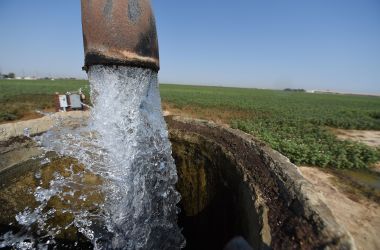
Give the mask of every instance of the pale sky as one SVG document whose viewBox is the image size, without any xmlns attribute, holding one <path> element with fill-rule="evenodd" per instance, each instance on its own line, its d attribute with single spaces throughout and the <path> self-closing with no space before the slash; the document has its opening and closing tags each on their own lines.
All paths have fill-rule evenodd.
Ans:
<svg viewBox="0 0 380 250">
<path fill-rule="evenodd" d="M 327 89 L 350 92 L 380 93 L 380 0 L 322 0 L 316 1 L 294 0 L 281 1 L 269 0 L 238 0 L 234 1 L 220 0 L 195 0 L 189 1 L 167 0 L 152 0 L 153 6 L 156 15 L 159 39 L 161 63 L 160 82 L 270 88 L 284 88 Z M 79 0 L 54 1 L 50 0 L 0 0 L 0 69 L 2 73 L 14 72 L 19 75 L 87 77 L 81 70 L 83 63 L 83 48 Z"/>
</svg>

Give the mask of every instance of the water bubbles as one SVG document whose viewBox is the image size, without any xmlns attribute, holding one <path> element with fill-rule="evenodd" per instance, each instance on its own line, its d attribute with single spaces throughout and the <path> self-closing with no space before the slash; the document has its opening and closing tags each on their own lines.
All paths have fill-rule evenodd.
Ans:
<svg viewBox="0 0 380 250">
<path fill-rule="evenodd" d="M 30 128 L 24 128 L 23 133 L 24 136 L 26 137 L 30 137 Z"/>
<path fill-rule="evenodd" d="M 16 220 L 20 225 L 29 226 L 36 225 L 41 234 L 51 236 L 51 243 L 46 243 L 40 247 L 53 244 L 54 238 L 62 231 L 74 228 L 90 241 L 95 249 L 181 249 L 185 241 L 176 222 L 178 209 L 176 205 L 180 199 L 180 195 L 175 191 L 174 186 L 177 180 L 177 176 L 165 122 L 162 117 L 160 97 L 158 90 L 157 73 L 151 70 L 138 68 L 92 66 L 89 70 L 92 102 L 91 117 L 88 123 L 76 119 L 66 120 L 57 117 L 56 125 L 49 132 L 34 138 L 46 152 L 54 151 L 60 155 L 75 158 L 84 169 L 80 170 L 72 164 L 68 164 L 62 172 L 53 172 L 51 180 L 45 181 L 45 175 L 39 170 L 34 173 L 34 177 L 42 183 L 33 192 L 34 198 L 38 205 L 35 209 L 28 208 L 16 215 Z M 48 220 L 60 214 L 73 219 L 65 224 L 52 227 Z M 11 234 L 13 244 L 25 242 L 31 244 L 37 240 L 32 238 L 28 242 Z M 46 154 L 41 156 L 41 166 L 53 164 Z M 52 200 L 61 202 L 59 207 L 49 207 Z M 73 240 L 74 247 L 78 242 Z"/>
<path fill-rule="evenodd" d="M 85 228 L 80 227 L 78 231 L 80 232 L 91 241 L 94 240 L 94 232 L 92 230 Z"/>
<path fill-rule="evenodd" d="M 36 201 L 40 202 L 47 201 L 53 196 L 57 193 L 57 190 L 53 189 L 45 189 L 39 186 L 36 190 L 34 194 Z"/>
<path fill-rule="evenodd" d="M 36 179 L 40 179 L 41 177 L 41 170 L 40 169 L 36 171 L 34 176 L 35 176 Z"/>
<path fill-rule="evenodd" d="M 19 249 L 27 250 L 29 249 L 33 249 L 34 244 L 33 243 L 33 242 L 24 241 L 19 243 L 15 246 Z"/>
<path fill-rule="evenodd" d="M 3 235 L 0 235 L 0 248 L 13 247 L 13 248 L 22 249 L 33 249 L 33 246 L 28 245 L 24 244 L 24 241 L 24 240 L 28 240 L 26 238 L 22 237 L 18 237 L 11 232 L 8 232 Z M 27 242 L 25 242 L 25 243 L 29 243 Z"/>
<path fill-rule="evenodd" d="M 16 220 L 19 224 L 27 226 L 32 224 L 33 223 L 38 219 L 36 215 L 32 213 L 30 209 L 28 208 L 26 208 L 23 212 L 19 212 L 16 216 Z"/>
<path fill-rule="evenodd" d="M 56 211 L 57 210 L 53 208 L 51 209 L 47 212 L 47 215 L 53 215 Z"/>
<path fill-rule="evenodd" d="M 87 199 L 87 195 L 82 195 L 78 198 L 81 200 L 86 201 Z"/>
<path fill-rule="evenodd" d="M 166 166 L 165 163 L 161 162 L 159 165 L 159 170 L 161 171 L 165 170 Z"/>
<path fill-rule="evenodd" d="M 44 165 L 47 164 L 51 162 L 49 158 L 45 158 L 40 162 L 42 164 L 40 165 Z"/>
<path fill-rule="evenodd" d="M 130 249 L 154 249 L 158 248 L 179 249 L 184 240 L 176 223 L 176 204 L 180 198 L 173 186 L 177 179 L 175 166 L 171 153 L 166 126 L 162 116 L 158 89 L 157 74 L 148 69 L 121 67 L 116 68 L 110 67 L 94 66 L 89 69 L 92 96 L 94 95 L 91 126 L 98 134 L 98 146 L 104 149 L 103 161 L 108 165 L 107 176 L 109 181 L 105 187 L 108 197 L 105 207 L 107 214 L 112 215 L 106 218 L 109 230 L 114 232 L 111 247 L 115 248 L 120 247 Z"/>
</svg>

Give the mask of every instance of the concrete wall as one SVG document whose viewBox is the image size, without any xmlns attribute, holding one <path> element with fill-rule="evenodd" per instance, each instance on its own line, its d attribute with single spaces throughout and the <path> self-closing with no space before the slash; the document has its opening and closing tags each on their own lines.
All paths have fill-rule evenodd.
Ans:
<svg viewBox="0 0 380 250">
<path fill-rule="evenodd" d="M 209 216 L 220 210 L 230 213 L 215 222 L 231 229 L 224 237 L 234 234 L 242 235 L 255 249 L 271 248 L 276 249 L 356 249 L 352 239 L 347 231 L 338 224 L 331 212 L 315 192 L 312 185 L 302 177 L 296 166 L 285 157 L 246 133 L 205 121 L 184 119 L 179 117 L 166 117 L 170 133 L 170 138 L 173 145 L 173 154 L 176 161 L 179 177 L 178 187 L 183 197 L 182 205 L 186 219 L 196 216 Z M 1 125 L 4 137 L 0 139 L 6 140 L 13 136 L 22 134 L 25 127 L 31 128 L 31 134 L 44 132 L 53 125 L 52 118 L 42 118 L 37 120 Z M 4 170 L 15 164 L 12 160 L 16 158 L 22 161 L 17 150 L 9 145 L 3 147 L 3 165 Z M 11 150 L 17 153 L 17 157 L 9 158 Z M 82 120 L 87 113 L 75 113 Z"/>
<path fill-rule="evenodd" d="M 186 168 L 187 176 L 180 176 L 179 189 L 188 190 L 183 195 L 185 200 L 192 200 L 191 194 L 201 189 L 197 185 L 203 185 L 203 189 L 197 197 L 202 197 L 195 208 L 190 204 L 188 209 L 193 213 L 198 209 L 207 208 L 207 203 L 211 201 L 213 195 L 206 192 L 213 192 L 212 181 L 215 177 L 208 177 L 206 173 L 212 173 L 232 188 L 238 204 L 236 206 L 240 212 L 237 220 L 241 223 L 238 231 L 256 249 L 272 248 L 277 249 L 356 249 L 351 236 L 343 227 L 338 224 L 331 212 L 314 191 L 312 184 L 305 180 L 294 164 L 290 163 L 287 158 L 244 132 L 201 120 L 191 120 L 178 117 L 166 117 L 177 165 L 180 175 Z M 193 164 L 193 172 L 202 171 L 204 181 L 196 182 L 192 181 L 191 175 L 198 176 L 187 169 Z M 185 152 L 193 157 L 184 157 L 179 164 L 177 155 L 183 155 Z M 205 160 L 196 160 L 206 158 L 211 163 L 205 164 Z M 187 181 L 181 184 L 181 178 Z M 192 182 L 192 187 L 186 184 Z M 214 173 L 217 168 L 218 174 Z M 193 150 L 198 149 L 199 153 Z"/>
</svg>

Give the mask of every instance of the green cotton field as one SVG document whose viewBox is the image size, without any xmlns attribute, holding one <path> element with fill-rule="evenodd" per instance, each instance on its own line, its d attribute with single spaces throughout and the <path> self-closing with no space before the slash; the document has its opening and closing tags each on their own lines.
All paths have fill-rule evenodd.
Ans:
<svg viewBox="0 0 380 250">
<path fill-rule="evenodd" d="M 380 97 L 351 95 L 317 94 L 272 90 L 193 86 L 161 84 L 160 89 L 164 109 L 174 114 L 179 114 L 228 124 L 232 127 L 242 130 L 255 136 L 285 155 L 295 164 L 337 168 L 367 168 L 372 164 L 380 160 L 380 149 L 372 148 L 358 142 L 338 140 L 332 131 L 333 128 L 368 130 L 380 130 Z M 53 96 L 55 92 L 63 93 L 81 88 L 87 93 L 89 89 L 87 81 L 73 80 L 35 80 L 31 81 L 23 80 L 0 80 L 0 124 L 17 120 L 34 118 L 35 110 L 52 110 L 54 106 Z"/>
<path fill-rule="evenodd" d="M 166 106 L 175 110 L 182 110 L 200 118 L 214 118 L 219 119 L 233 127 L 254 135 L 285 155 L 294 163 L 298 165 L 310 165 L 323 167 L 344 168 L 366 168 L 380 159 L 380 150 L 355 142 L 338 140 L 330 128 L 380 130 L 380 97 L 349 95 L 323 94 L 317 94 L 271 90 L 189 86 L 171 85 L 161 85 L 161 91 L 162 99 Z M 219 111 L 223 116 L 218 116 Z"/>
</svg>

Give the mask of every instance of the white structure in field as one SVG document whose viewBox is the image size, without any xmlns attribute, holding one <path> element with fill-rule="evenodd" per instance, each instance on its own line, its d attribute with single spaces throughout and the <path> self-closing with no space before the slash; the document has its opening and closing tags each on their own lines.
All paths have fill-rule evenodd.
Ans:
<svg viewBox="0 0 380 250">
<path fill-rule="evenodd" d="M 66 111 L 67 106 L 68 108 L 67 96 L 65 95 L 59 95 L 59 104 L 61 108 L 63 108 L 64 111 Z"/>
</svg>

